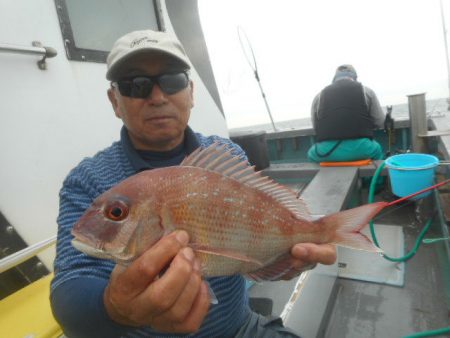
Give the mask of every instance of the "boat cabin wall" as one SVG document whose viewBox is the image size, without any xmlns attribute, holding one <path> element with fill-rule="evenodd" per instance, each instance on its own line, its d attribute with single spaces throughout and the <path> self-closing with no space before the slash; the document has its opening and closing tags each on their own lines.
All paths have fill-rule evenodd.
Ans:
<svg viewBox="0 0 450 338">
<path fill-rule="evenodd" d="M 112 41 L 128 31 L 153 27 L 155 22 L 136 27 L 125 19 L 130 13 L 142 11 L 138 6 L 118 10 L 122 1 L 28 0 L 23 1 L 3 0 L 0 15 L 0 73 L 2 77 L 0 84 L 2 120 L 0 126 L 0 151 L 2 159 L 0 169 L 0 212 L 26 242 L 32 244 L 50 237 L 57 232 L 58 193 L 64 179 L 70 170 L 86 156 L 90 156 L 118 139 L 122 122 L 116 118 L 107 98 L 108 82 L 105 78 L 106 63 L 68 59 L 65 47 L 72 43 L 78 44 L 77 38 L 89 38 L 86 44 L 101 42 L 95 27 L 68 27 L 57 14 L 69 8 L 69 19 L 81 18 L 81 22 L 107 24 L 109 19 L 111 30 L 118 33 Z M 206 50 L 197 50 L 193 60 L 194 68 L 190 73 L 194 83 L 195 106 L 192 112 L 190 125 L 194 130 L 207 134 L 228 135 L 227 127 L 218 97 L 213 97 L 215 86 L 202 70 L 201 76 L 194 65 L 209 63 Z M 171 20 L 185 20 L 183 17 L 198 18 L 196 1 L 185 1 L 178 12 L 176 2 L 170 2 L 170 14 L 164 1 L 141 0 L 142 6 L 155 9 L 154 15 L 161 21 L 164 29 L 182 35 L 184 44 L 188 45 L 188 55 L 192 50 L 198 36 L 189 35 L 189 27 L 181 27 L 178 21 L 175 26 Z M 31 47 L 34 40 L 56 50 L 57 56 L 46 59 L 46 70 L 41 70 L 37 63 L 43 56 L 14 53 L 5 50 L 4 46 Z M 40 256 L 47 267 L 51 268 L 55 249 L 50 249 Z M 70 28 L 75 34 L 74 42 L 64 36 L 61 27 Z M 174 28 L 186 30 L 180 34 Z M 196 22 L 196 30 L 200 29 L 200 23 Z"/>
</svg>

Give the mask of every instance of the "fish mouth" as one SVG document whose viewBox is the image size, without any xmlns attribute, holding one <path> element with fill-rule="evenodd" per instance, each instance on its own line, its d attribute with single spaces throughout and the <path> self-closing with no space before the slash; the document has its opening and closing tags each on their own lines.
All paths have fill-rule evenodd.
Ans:
<svg viewBox="0 0 450 338">
<path fill-rule="evenodd" d="M 133 255 L 127 255 L 122 252 L 107 252 L 101 249 L 96 248 L 81 241 L 77 239 L 73 239 L 71 242 L 74 248 L 90 256 L 102 259 L 109 259 L 121 264 L 127 264 L 133 260 Z"/>
<path fill-rule="evenodd" d="M 84 253 L 97 258 L 106 259 L 112 259 L 111 255 L 100 249 L 95 248 L 80 241 L 76 239 L 73 239 L 71 243 L 78 250 Z"/>
</svg>

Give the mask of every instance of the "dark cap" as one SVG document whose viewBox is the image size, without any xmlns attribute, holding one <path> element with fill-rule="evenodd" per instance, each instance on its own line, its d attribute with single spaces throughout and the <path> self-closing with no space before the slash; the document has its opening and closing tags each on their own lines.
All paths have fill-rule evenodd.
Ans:
<svg viewBox="0 0 450 338">
<path fill-rule="evenodd" d="M 351 78 L 354 80 L 358 79 L 357 78 L 357 74 L 355 69 L 352 65 L 348 64 L 346 64 L 339 66 L 336 70 L 335 77 L 334 75 L 333 82 L 334 82 L 339 79 L 344 77 Z"/>
</svg>

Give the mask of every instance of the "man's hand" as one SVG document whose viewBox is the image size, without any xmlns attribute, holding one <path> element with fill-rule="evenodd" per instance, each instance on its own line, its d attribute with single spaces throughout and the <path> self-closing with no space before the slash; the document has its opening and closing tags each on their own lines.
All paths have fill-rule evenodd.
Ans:
<svg viewBox="0 0 450 338">
<path fill-rule="evenodd" d="M 201 280 L 199 261 L 195 257 L 191 248 L 186 247 L 189 239 L 187 233 L 183 231 L 178 231 L 163 238 L 140 256 L 137 260 L 127 267 L 116 265 L 104 293 L 104 302 L 107 312 L 112 319 L 120 324 L 132 326 L 149 326 L 158 331 L 177 333 L 189 333 L 198 330 L 207 314 L 210 302 L 207 284 Z M 164 271 L 163 276 L 159 274 Z"/>
<path fill-rule="evenodd" d="M 328 244 L 300 243 L 293 246 L 291 250 L 292 261 L 291 263 L 292 267 L 287 273 L 283 275 L 280 279 L 284 280 L 288 280 L 293 278 L 298 275 L 302 272 L 309 269 L 313 268 L 318 263 L 329 265 L 333 264 L 336 260 L 336 249 L 334 245 Z"/>
</svg>

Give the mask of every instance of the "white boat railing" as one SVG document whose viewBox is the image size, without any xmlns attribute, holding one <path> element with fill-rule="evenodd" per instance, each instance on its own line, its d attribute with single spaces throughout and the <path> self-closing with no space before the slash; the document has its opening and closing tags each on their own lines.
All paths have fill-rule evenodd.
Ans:
<svg viewBox="0 0 450 338">
<path fill-rule="evenodd" d="M 0 273 L 1 273 L 20 264 L 25 261 L 35 256 L 42 251 L 56 243 L 56 235 L 37 243 L 33 244 L 28 247 L 6 257 L 0 260 Z"/>
</svg>

